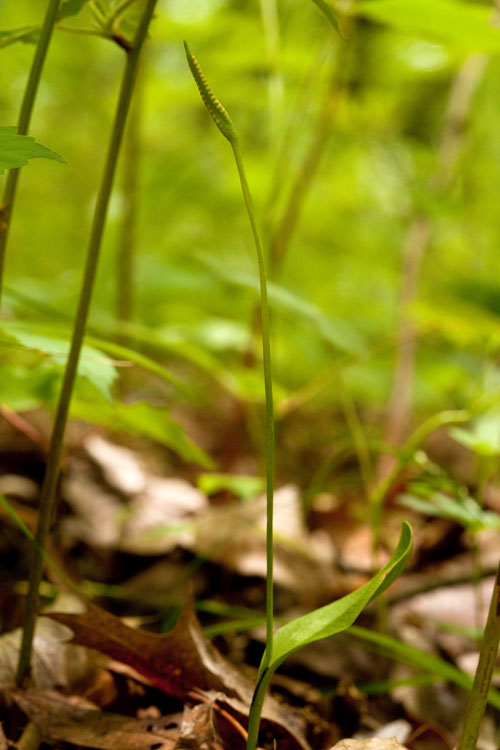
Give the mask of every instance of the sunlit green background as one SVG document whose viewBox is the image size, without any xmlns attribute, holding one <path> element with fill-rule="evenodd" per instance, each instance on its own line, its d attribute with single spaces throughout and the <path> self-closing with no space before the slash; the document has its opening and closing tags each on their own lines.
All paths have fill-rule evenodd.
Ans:
<svg viewBox="0 0 500 750">
<path fill-rule="evenodd" d="M 235 378 L 240 399 L 259 402 L 263 390 L 259 377 L 246 365 L 255 316 L 257 277 L 252 240 L 230 149 L 205 112 L 185 61 L 182 40 L 187 38 L 216 93 L 239 128 L 248 174 L 266 248 L 280 220 L 304 159 L 319 136 L 321 115 L 333 76 L 344 82 L 330 119 L 320 164 L 300 203 L 300 211 L 272 297 L 277 402 L 310 388 L 301 406 L 305 414 L 321 413 L 339 402 L 337 371 L 377 438 L 390 393 L 394 366 L 402 251 L 411 221 L 419 214 L 431 220 L 431 241 L 423 259 L 417 301 L 410 310 L 418 331 L 415 421 L 439 409 L 465 405 L 480 391 L 495 386 L 500 327 L 500 127 L 500 32 L 489 2 L 367 0 L 352 3 L 352 23 L 344 23 L 344 41 L 310 0 L 160 0 L 143 69 L 140 114 L 140 191 L 136 240 L 133 319 L 155 334 L 177 342 L 177 355 L 157 355 L 207 394 L 215 381 Z M 7 260 L 6 287 L 71 316 L 75 309 L 92 213 L 125 53 L 108 40 L 58 29 L 54 35 L 31 127 L 34 137 L 66 158 L 66 165 L 39 159 L 23 170 Z M 459 137 L 460 153 L 449 188 L 437 197 L 432 187 L 450 92 L 465 61 L 478 54 L 488 58 Z M 98 328 L 116 317 L 120 229 L 123 213 L 123 168 L 112 199 L 91 319 Z M 0 123 L 14 126 L 34 47 L 18 42 L 1 49 Z M 40 23 L 44 3 L 31 0 L 0 1 L 1 30 Z M 26 319 L 44 314 L 6 295 L 7 308 Z M 88 9 L 63 23 L 67 27 L 90 28 L 93 19 Z M 195 350 L 201 364 L 183 371 L 183 356 Z M 254 328 L 255 357 L 261 356 Z"/>
</svg>

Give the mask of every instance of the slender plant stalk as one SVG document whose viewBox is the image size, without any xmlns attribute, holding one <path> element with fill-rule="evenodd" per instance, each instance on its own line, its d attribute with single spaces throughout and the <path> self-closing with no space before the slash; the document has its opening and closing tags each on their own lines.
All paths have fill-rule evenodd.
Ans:
<svg viewBox="0 0 500 750">
<path fill-rule="evenodd" d="M 476 750 L 480 727 L 488 699 L 488 693 L 496 660 L 500 638 L 500 562 L 499 564 L 491 599 L 490 608 L 481 646 L 478 665 L 475 674 L 473 686 L 469 695 L 461 737 L 457 750 Z"/>
<path fill-rule="evenodd" d="M 274 431 L 274 417 L 272 379 L 272 369 L 270 339 L 270 322 L 266 274 L 261 242 L 255 219 L 255 214 L 242 159 L 238 140 L 231 143 L 235 160 L 237 167 L 244 199 L 253 233 L 258 263 L 260 286 L 261 325 L 266 408 L 266 476 L 267 498 L 266 552 L 267 562 L 266 589 L 266 653 L 270 659 L 272 651 L 274 610 L 273 595 L 273 511 L 275 446 Z"/>
<path fill-rule="evenodd" d="M 266 649 L 261 669 L 261 675 L 255 690 L 249 720 L 249 735 L 247 743 L 247 750 L 256 750 L 261 711 L 267 686 L 271 675 L 265 680 L 272 657 L 274 632 L 273 542 L 274 471 L 275 455 L 274 416 L 270 335 L 270 321 L 266 273 L 262 245 L 255 217 L 255 213 L 242 158 L 238 134 L 226 110 L 213 94 L 196 59 L 184 42 L 188 63 L 205 105 L 218 128 L 231 145 L 240 181 L 242 192 L 252 231 L 256 252 L 260 285 L 260 310 L 266 410 L 266 610 Z"/>
<path fill-rule="evenodd" d="M 115 117 L 96 203 L 88 247 L 83 281 L 73 331 L 70 349 L 56 411 L 43 485 L 41 490 L 38 525 L 35 537 L 38 547 L 43 549 L 50 526 L 60 467 L 64 435 L 72 392 L 77 372 L 78 362 L 85 330 L 111 191 L 123 134 L 134 86 L 140 53 L 153 15 L 157 0 L 148 0 L 132 44 L 127 56 Z M 33 553 L 25 615 L 24 628 L 17 674 L 17 680 L 20 685 L 28 674 L 32 647 L 32 643 L 39 598 L 38 592 L 42 574 L 43 557 L 36 547 Z"/>
<path fill-rule="evenodd" d="M 30 73 L 23 96 L 17 127 L 18 135 L 26 135 L 28 130 L 44 65 L 47 53 L 58 12 L 60 0 L 49 0 L 44 20 L 40 32 Z M 8 170 L 0 210 L 0 302 L 1 304 L 2 286 L 6 249 L 20 171 L 20 168 Z"/>
</svg>

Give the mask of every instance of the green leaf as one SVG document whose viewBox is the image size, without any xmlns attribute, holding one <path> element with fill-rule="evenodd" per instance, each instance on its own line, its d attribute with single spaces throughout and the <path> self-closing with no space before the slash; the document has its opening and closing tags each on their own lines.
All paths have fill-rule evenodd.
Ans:
<svg viewBox="0 0 500 750">
<path fill-rule="evenodd" d="M 458 499 L 450 497 L 441 493 L 434 493 L 428 500 L 414 495 L 403 495 L 399 500 L 400 504 L 411 509 L 429 516 L 450 519 L 455 521 L 470 530 L 477 531 L 487 528 L 500 529 L 500 517 L 495 513 L 483 510 L 479 504 L 472 498 L 467 496 Z"/>
<path fill-rule="evenodd" d="M 115 431 L 129 433 L 144 436 L 163 444 L 187 461 L 196 463 L 207 468 L 213 468 L 213 462 L 207 454 L 187 437 L 183 428 L 173 420 L 167 408 L 157 407 L 145 402 L 136 402 L 132 404 L 126 404 L 117 402 L 113 404 L 84 398 L 76 396 L 73 400 L 71 408 L 72 416 L 97 424 L 101 424 Z"/>
<path fill-rule="evenodd" d="M 500 51 L 500 30 L 493 25 L 494 9 L 486 5 L 449 0 L 362 0 L 354 6 L 357 15 L 387 24 L 401 31 L 451 45 L 464 52 L 481 52 L 489 54 Z"/>
<path fill-rule="evenodd" d="M 308 644 L 343 631 L 351 626 L 368 603 L 385 591 L 406 566 L 412 550 L 412 530 L 408 523 L 403 522 L 400 540 L 389 562 L 371 580 L 355 591 L 340 599 L 292 621 L 281 627 L 275 634 L 272 655 L 268 666 L 272 670 L 276 669 L 290 654 Z"/>
<path fill-rule="evenodd" d="M 426 652 L 398 641 L 391 637 L 356 626 L 352 626 L 348 629 L 348 634 L 375 646 L 377 651 L 385 654 L 398 661 L 414 667 L 420 671 L 424 670 L 430 674 L 436 675 L 442 679 L 462 687 L 467 691 L 471 690 L 473 682 L 473 677 L 463 672 L 447 662 Z M 489 704 L 500 709 L 500 691 L 491 688 L 488 695 Z"/>
<path fill-rule="evenodd" d="M 3 336 L 0 345 L 7 348 L 12 348 L 12 341 L 18 342 L 24 349 L 33 351 L 48 358 L 55 364 L 62 368 L 67 360 L 69 345 L 68 340 L 47 334 L 43 329 L 38 330 L 34 327 L 10 321 L 3 321 L 0 327 L 0 332 Z M 117 371 L 109 358 L 95 348 L 87 345 L 83 345 L 78 366 L 78 375 L 90 381 L 108 400 L 112 400 L 111 387 L 117 376 Z"/>
<path fill-rule="evenodd" d="M 66 162 L 62 157 L 41 144 L 37 143 L 33 137 L 24 135 L 18 135 L 15 127 L 7 126 L 0 126 L 0 174 L 3 174 L 5 169 L 17 168 L 29 164 L 28 160 L 32 158 L 45 158 L 64 163 Z"/>
</svg>

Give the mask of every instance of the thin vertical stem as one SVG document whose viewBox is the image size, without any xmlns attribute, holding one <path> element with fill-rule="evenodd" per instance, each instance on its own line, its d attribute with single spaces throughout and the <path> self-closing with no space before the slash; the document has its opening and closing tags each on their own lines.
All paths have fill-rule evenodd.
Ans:
<svg viewBox="0 0 500 750">
<path fill-rule="evenodd" d="M 268 687 L 275 670 L 271 670 L 267 666 L 262 672 L 262 668 L 253 694 L 251 708 L 249 714 L 247 745 L 247 750 L 256 750 L 258 743 L 258 737 L 260 725 L 260 719 L 264 702 Z"/>
<path fill-rule="evenodd" d="M 139 57 L 156 4 L 157 0 L 148 0 L 133 42 L 127 56 L 112 132 L 97 198 L 87 252 L 83 283 L 74 324 L 72 339 L 55 416 L 44 480 L 41 492 L 38 525 L 35 538 L 40 548 L 44 548 L 46 538 L 49 531 L 60 468 L 64 434 L 89 310 L 109 201 L 123 134 L 134 86 Z M 31 654 L 35 622 L 39 599 L 38 590 L 42 575 L 43 557 L 35 547 L 30 573 L 29 591 L 26 602 L 25 621 L 17 675 L 18 684 L 22 683 L 28 673 Z"/>
<path fill-rule="evenodd" d="M 500 638 L 500 562 L 499 564 L 491 599 L 490 608 L 481 646 L 478 665 L 475 674 L 473 686 L 468 699 L 462 733 L 458 746 L 458 750 L 476 750 L 477 742 L 481 723 L 487 703 L 489 689 L 497 655 Z"/>
<path fill-rule="evenodd" d="M 26 135 L 28 130 L 44 65 L 59 7 L 60 0 L 49 0 L 44 20 L 41 28 L 29 77 L 25 89 L 17 126 L 18 135 Z M 20 171 L 19 168 L 9 170 L 6 180 L 0 208 L 0 303 L 1 301 L 3 274 L 5 262 L 6 249 Z"/>
<path fill-rule="evenodd" d="M 238 141 L 236 138 L 231 143 L 237 167 L 244 199 L 248 214 L 256 248 L 260 283 L 261 309 L 261 324 L 266 407 L 266 486 L 267 506 L 266 551 L 267 566 L 266 583 L 266 650 L 267 660 L 270 660 L 272 653 L 274 626 L 273 554 L 273 527 L 275 442 L 274 433 L 274 414 L 270 336 L 270 321 L 266 274 L 262 246 L 255 219 L 255 214 Z"/>
</svg>

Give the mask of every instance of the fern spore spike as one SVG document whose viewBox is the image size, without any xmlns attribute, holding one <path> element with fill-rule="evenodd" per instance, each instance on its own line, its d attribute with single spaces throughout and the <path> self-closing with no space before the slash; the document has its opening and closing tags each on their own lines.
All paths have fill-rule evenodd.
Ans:
<svg viewBox="0 0 500 750">
<path fill-rule="evenodd" d="M 216 125 L 224 137 L 232 144 L 238 141 L 238 134 L 232 121 L 226 109 L 214 95 L 209 85 L 195 56 L 192 54 L 186 41 L 184 41 L 184 46 L 189 66 L 192 74 L 204 103 Z"/>
</svg>

